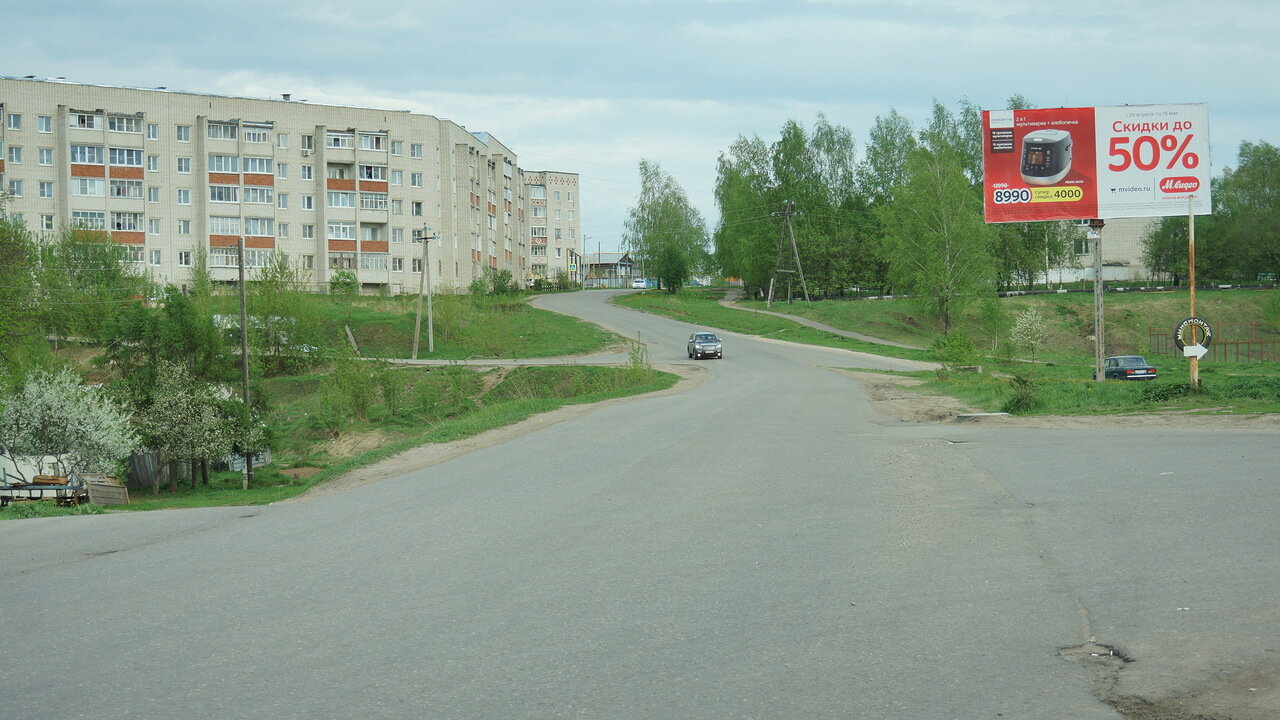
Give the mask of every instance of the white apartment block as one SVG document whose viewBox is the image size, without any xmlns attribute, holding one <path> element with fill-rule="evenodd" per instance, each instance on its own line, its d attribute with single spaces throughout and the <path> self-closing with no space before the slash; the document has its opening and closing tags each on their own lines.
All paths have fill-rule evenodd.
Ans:
<svg viewBox="0 0 1280 720">
<path fill-rule="evenodd" d="M 562 276 L 578 281 L 582 279 L 584 271 L 581 260 L 583 239 L 581 235 L 578 174 L 552 171 L 526 171 L 523 176 L 528 198 L 530 242 L 529 278 L 557 279 Z"/>
<path fill-rule="evenodd" d="M 57 232 L 68 226 L 101 231 L 129 249 L 131 261 L 145 264 L 155 280 L 181 286 L 189 283 L 197 248 L 205 248 L 214 281 L 233 282 L 238 274 L 237 243 L 244 237 L 248 267 L 261 267 L 271 253 L 282 253 L 322 289 L 339 269 L 355 273 L 364 292 L 417 292 L 425 259 L 432 287 L 444 292 L 464 290 L 487 271 L 509 271 L 514 279 L 530 277 L 532 232 L 528 221 L 526 181 L 514 152 L 488 134 L 471 132 L 450 120 L 409 112 L 274 100 L 0 77 L 0 190 L 7 191 L 7 211 L 37 232 Z M 558 208 L 577 238 L 577 175 L 539 172 L 539 177 L 572 178 L 572 201 Z M 423 232 L 432 238 L 424 254 Z"/>
</svg>

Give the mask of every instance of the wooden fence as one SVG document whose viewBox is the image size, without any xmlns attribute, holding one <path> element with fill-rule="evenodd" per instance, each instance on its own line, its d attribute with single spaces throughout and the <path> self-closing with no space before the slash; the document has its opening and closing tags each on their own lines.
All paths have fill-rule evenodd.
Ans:
<svg viewBox="0 0 1280 720">
<path fill-rule="evenodd" d="M 1280 362 L 1280 336 L 1267 331 L 1256 323 L 1237 323 L 1212 326 L 1214 336 L 1203 360 L 1221 362 Z M 1182 351 L 1178 349 L 1174 341 L 1172 328 L 1149 327 L 1149 345 L 1153 356 L 1164 356 L 1183 357 Z"/>
</svg>

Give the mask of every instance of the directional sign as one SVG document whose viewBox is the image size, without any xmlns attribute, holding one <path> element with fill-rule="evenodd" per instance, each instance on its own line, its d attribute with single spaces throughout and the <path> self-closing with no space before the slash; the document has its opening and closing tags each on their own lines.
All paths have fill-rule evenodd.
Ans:
<svg viewBox="0 0 1280 720">
<path fill-rule="evenodd" d="M 1198 359 L 1203 358 L 1208 351 L 1208 347 L 1211 343 L 1213 336 L 1211 328 L 1207 322 L 1197 317 L 1189 317 L 1180 322 L 1176 327 L 1174 335 L 1175 345 L 1183 351 L 1184 357 L 1194 357 Z M 1194 343 L 1189 342 L 1192 328 L 1199 331 L 1203 338 Z"/>
</svg>

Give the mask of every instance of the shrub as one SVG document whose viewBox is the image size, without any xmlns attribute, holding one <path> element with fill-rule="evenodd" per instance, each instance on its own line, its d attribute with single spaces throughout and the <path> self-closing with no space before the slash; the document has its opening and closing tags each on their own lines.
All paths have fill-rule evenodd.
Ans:
<svg viewBox="0 0 1280 720">
<path fill-rule="evenodd" d="M 329 287 L 330 293 L 336 295 L 357 295 L 359 291 L 359 282 L 354 272 L 347 270 L 339 270 L 330 278 Z"/>
<path fill-rule="evenodd" d="M 1039 403 L 1034 382 L 1031 378 L 1023 375 L 1015 375 L 1011 381 L 1013 393 L 1005 402 L 1002 408 L 1004 412 L 1015 414 L 1027 412 L 1035 408 Z"/>
<path fill-rule="evenodd" d="M 1149 383 L 1143 386 L 1142 395 L 1142 400 L 1146 402 L 1160 403 L 1167 402 L 1173 399 L 1187 396 L 1198 390 L 1188 382 L 1179 382 L 1175 383 Z"/>
<path fill-rule="evenodd" d="M 932 343 L 930 348 L 937 360 L 944 366 L 944 370 L 951 371 L 958 367 L 975 364 L 978 355 L 977 348 L 967 335 L 959 330 L 940 337 Z"/>
</svg>

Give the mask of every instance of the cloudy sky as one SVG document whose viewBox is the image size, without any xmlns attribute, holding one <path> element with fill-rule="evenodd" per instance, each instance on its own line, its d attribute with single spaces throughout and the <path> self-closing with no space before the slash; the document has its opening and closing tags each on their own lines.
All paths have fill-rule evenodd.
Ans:
<svg viewBox="0 0 1280 720">
<path fill-rule="evenodd" d="M 1214 173 L 1233 162 L 1242 139 L 1280 144 L 1280 5 L 1262 0 L 1003 2 L 971 0 L 621 0 L 514 2 L 215 0 L 203 2 L 0 0 L 6 48 L 0 59 L 0 76 L 64 77 L 71 81 L 274 98 L 287 91 L 296 99 L 420 111 L 450 119 L 474 131 L 487 131 L 518 153 L 522 168 L 580 172 L 587 251 L 616 249 L 638 189 L 637 161 L 654 160 L 677 179 L 712 227 L 718 218 L 713 199 L 716 157 L 739 135 L 774 140 L 788 118 L 810 125 L 819 112 L 852 131 L 860 148 L 873 121 L 893 108 L 919 122 L 935 98 L 951 108 L 963 97 L 984 108 L 999 108 L 1017 92 L 1039 107 L 1209 102 Z"/>
</svg>

